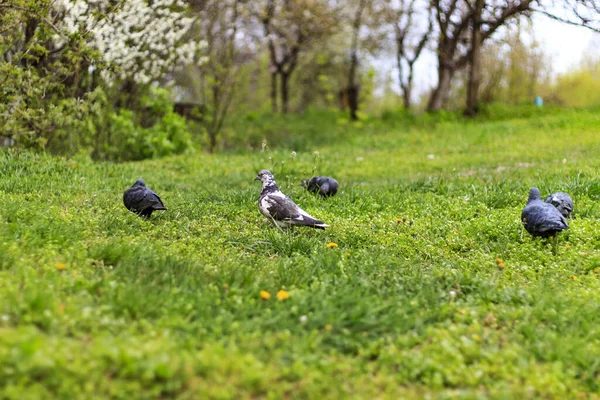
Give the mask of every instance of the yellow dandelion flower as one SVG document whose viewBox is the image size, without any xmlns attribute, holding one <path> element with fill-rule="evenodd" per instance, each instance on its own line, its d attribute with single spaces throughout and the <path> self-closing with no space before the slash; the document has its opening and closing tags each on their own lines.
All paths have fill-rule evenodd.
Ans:
<svg viewBox="0 0 600 400">
<path fill-rule="evenodd" d="M 270 299 L 271 295 L 268 291 L 262 290 L 260 292 L 260 297 L 264 300 L 266 300 Z"/>
<path fill-rule="evenodd" d="M 573 275 L 572 278 L 573 280 L 577 280 L 578 279 L 577 276 Z"/>
<path fill-rule="evenodd" d="M 395 218 L 395 222 L 398 223 L 404 222 L 403 221 L 403 219 L 401 218 Z"/>
<path fill-rule="evenodd" d="M 500 258 L 496 258 L 496 263 L 498 268 L 501 269 L 505 268 L 505 266 L 503 260 Z"/>
<path fill-rule="evenodd" d="M 279 290 L 276 296 L 279 300 L 284 300 L 289 298 L 289 293 L 287 291 L 283 290 Z"/>
<path fill-rule="evenodd" d="M 592 271 L 596 274 L 599 274 L 600 273 L 600 269 L 597 268 Z"/>
<path fill-rule="evenodd" d="M 330 248 L 334 248 L 338 247 L 338 244 L 334 242 L 331 242 L 327 244 L 327 247 Z"/>
<path fill-rule="evenodd" d="M 331 324 L 327 324 L 324 329 L 329 332 L 331 332 L 333 330 L 333 326 Z"/>
<path fill-rule="evenodd" d="M 62 263 L 57 263 L 56 265 L 56 269 L 60 271 L 62 271 L 66 269 L 67 268 L 66 264 Z"/>
</svg>

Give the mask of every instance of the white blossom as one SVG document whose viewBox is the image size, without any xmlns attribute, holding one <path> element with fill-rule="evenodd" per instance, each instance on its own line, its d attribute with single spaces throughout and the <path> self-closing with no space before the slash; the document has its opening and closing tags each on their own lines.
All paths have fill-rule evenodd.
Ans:
<svg viewBox="0 0 600 400">
<path fill-rule="evenodd" d="M 185 36 L 193 25 L 193 20 L 185 15 L 184 11 L 176 11 L 185 7 L 185 3 L 180 0 L 155 0 L 151 2 L 144 0 L 124 0 L 116 10 L 111 9 L 109 0 L 56 0 L 55 5 L 56 10 L 64 12 L 64 16 L 58 24 L 62 31 L 68 34 L 79 32 L 84 34 L 89 45 L 101 53 L 104 61 L 117 66 L 121 78 L 131 78 L 142 84 L 147 84 L 162 77 L 166 73 L 194 62 L 199 49 L 206 45 L 203 41 L 187 40 Z M 111 74 L 105 73 L 101 76 L 108 82 L 112 79 Z M 196 62 L 204 62 L 206 58 L 201 58 Z M 57 42 L 62 39 L 57 37 Z"/>
</svg>

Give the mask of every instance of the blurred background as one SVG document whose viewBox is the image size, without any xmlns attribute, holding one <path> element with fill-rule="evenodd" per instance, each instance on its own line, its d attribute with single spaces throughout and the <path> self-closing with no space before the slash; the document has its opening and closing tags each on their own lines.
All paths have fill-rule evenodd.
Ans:
<svg viewBox="0 0 600 400">
<path fill-rule="evenodd" d="M 452 119 L 505 118 L 552 112 L 558 108 L 600 108 L 600 4 L 595 0 L 255 0 L 73 0 L 0 0 L 0 146 L 32 148 L 70 156 L 81 153 L 98 160 L 126 161 L 160 157 L 196 149 L 207 151 L 235 151 L 260 149 L 268 145 L 302 150 L 350 134 L 354 130 L 373 130 Z"/>
</svg>

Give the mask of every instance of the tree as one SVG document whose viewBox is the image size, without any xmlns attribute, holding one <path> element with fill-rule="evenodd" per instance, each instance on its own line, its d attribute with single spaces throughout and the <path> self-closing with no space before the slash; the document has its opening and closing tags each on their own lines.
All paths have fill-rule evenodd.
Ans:
<svg viewBox="0 0 600 400">
<path fill-rule="evenodd" d="M 365 11 L 371 0 L 359 0 L 356 6 L 356 9 L 353 16 L 352 27 L 352 34 L 350 54 L 350 65 L 348 75 L 348 82 L 345 90 L 347 94 L 350 115 L 350 119 L 354 121 L 358 119 L 357 115 L 358 105 L 358 100 L 359 88 L 356 79 L 357 71 L 359 62 L 358 57 L 359 35 L 363 22 L 363 18 Z"/>
<path fill-rule="evenodd" d="M 398 2 L 388 0 L 386 6 L 387 10 L 386 14 L 393 27 L 395 48 L 399 82 L 402 93 L 404 107 L 408 109 L 411 105 L 411 100 L 413 85 L 415 63 L 419 59 L 429 40 L 433 27 L 433 17 L 432 8 L 416 0 L 401 0 Z M 418 25 L 423 16 L 419 14 L 419 10 L 426 10 L 425 28 L 419 27 Z"/>
<path fill-rule="evenodd" d="M 259 18 L 262 23 L 270 57 L 271 91 L 271 100 L 273 112 L 277 112 L 277 80 L 279 76 L 280 85 L 281 113 L 287 113 L 289 109 L 289 79 L 297 66 L 300 55 L 306 48 L 316 41 L 323 38 L 333 31 L 336 22 L 332 9 L 326 0 L 267 0 L 259 14 Z"/>
<path fill-rule="evenodd" d="M 468 114 L 476 108 L 477 96 L 472 94 L 477 93 L 479 84 L 478 73 L 481 45 L 488 39 L 502 26 L 509 22 L 512 18 L 530 11 L 533 0 L 515 0 L 510 2 L 499 0 L 431 0 L 431 6 L 434 10 L 438 37 L 436 51 L 438 62 L 438 83 L 431 96 L 427 107 L 428 111 L 439 111 L 443 106 L 448 96 L 452 79 L 457 71 L 470 64 L 476 66 L 469 78 L 468 90 L 471 94 L 471 104 L 467 104 Z M 478 28 L 477 32 L 473 32 L 473 27 Z"/>
<path fill-rule="evenodd" d="M 81 138 L 76 136 L 79 125 L 89 110 L 90 103 L 83 93 L 77 93 L 77 88 L 81 81 L 78 77 L 78 73 L 84 63 L 99 59 L 99 54 L 91 50 L 80 35 L 72 34 L 62 26 L 62 15 L 50 0 L 0 1 L 0 87 L 0 134 L 10 142 L 25 146 L 33 146 L 41 148 L 58 148 L 61 141 L 66 142 L 64 147 L 69 150 L 78 146 Z"/>
<path fill-rule="evenodd" d="M 596 0 L 536 0 L 532 7 L 534 11 L 557 21 L 572 25 L 585 27 L 594 31 L 600 32 L 600 3 Z"/>
<path fill-rule="evenodd" d="M 197 57 L 199 49 L 205 45 L 205 41 L 189 39 L 188 34 L 194 25 L 195 20 L 188 16 L 186 4 L 179 0 L 163 0 L 159 1 L 141 0 L 124 0 L 117 3 L 107 0 L 99 0 L 92 2 L 81 0 L 58 0 L 54 7 L 64 13 L 60 26 L 72 34 L 81 34 L 89 47 L 97 50 L 102 56 L 101 60 L 112 68 L 102 68 L 99 73 L 105 84 L 116 88 L 119 94 L 116 106 L 134 108 L 139 98 L 138 87 L 145 87 L 184 66 L 204 61 Z"/>
<path fill-rule="evenodd" d="M 202 61 L 195 56 L 201 42 L 186 40 L 186 35 L 194 21 L 187 16 L 187 7 L 179 0 L 152 1 L 148 0 L 97 0 L 93 1 L 73 0 L 0 0 L 0 21 L 2 40 L 0 44 L 0 80 L 3 89 L 0 93 L 0 121 L 2 134 L 25 145 L 33 145 L 55 151 L 72 153 L 82 148 L 108 149 L 119 151 L 111 145 L 110 124 L 118 119 L 118 108 L 128 105 L 122 93 L 141 86 L 147 90 L 128 98 L 142 109 L 149 109 L 147 102 L 150 84 L 164 79 L 169 73 L 185 64 Z M 186 129 L 180 124 L 173 131 L 181 132 Z M 126 131 L 135 135 L 135 127 Z M 100 134 L 104 131 L 104 140 L 100 140 Z M 157 127 L 152 133 L 160 134 Z"/>
<path fill-rule="evenodd" d="M 242 0 L 208 0 L 191 4 L 201 21 L 198 25 L 197 34 L 207 43 L 203 53 L 207 56 L 207 61 L 201 66 L 191 65 L 178 79 L 179 83 L 192 91 L 195 99 L 201 98 L 204 110 L 201 120 L 209 139 L 209 150 L 214 152 L 217 142 L 217 137 L 223 126 L 239 82 L 236 78 L 241 63 L 239 59 L 242 55 L 238 35 L 242 25 L 242 20 L 247 11 L 247 7 Z"/>
</svg>

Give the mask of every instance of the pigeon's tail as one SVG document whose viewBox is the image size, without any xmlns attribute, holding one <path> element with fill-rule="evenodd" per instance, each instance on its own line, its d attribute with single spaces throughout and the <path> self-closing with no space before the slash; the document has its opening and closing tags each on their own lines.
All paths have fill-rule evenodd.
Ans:
<svg viewBox="0 0 600 400">
<path fill-rule="evenodd" d="M 320 224 L 315 224 L 310 226 L 317 229 L 320 229 L 324 230 L 330 226 L 324 223 L 318 223 Z"/>
<path fill-rule="evenodd" d="M 323 229 L 323 230 L 329 227 L 327 224 L 319 220 L 312 218 L 308 219 L 306 219 L 306 225 L 317 229 Z"/>
<path fill-rule="evenodd" d="M 327 224 L 310 216 L 305 214 L 293 219 L 292 225 L 297 225 L 306 226 L 318 229 L 325 229 L 329 227 Z"/>
<path fill-rule="evenodd" d="M 167 207 L 161 204 L 153 206 L 153 210 L 167 210 Z"/>
</svg>

